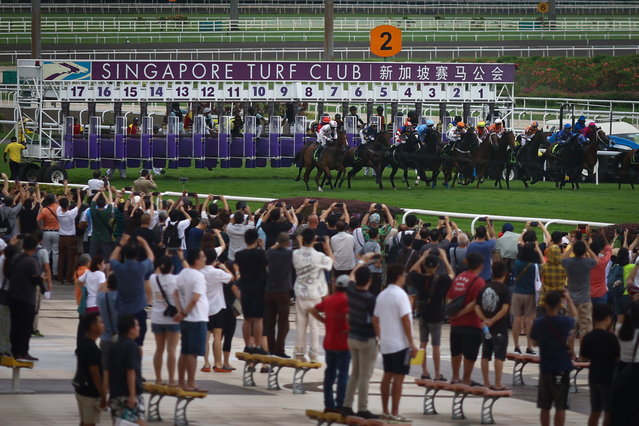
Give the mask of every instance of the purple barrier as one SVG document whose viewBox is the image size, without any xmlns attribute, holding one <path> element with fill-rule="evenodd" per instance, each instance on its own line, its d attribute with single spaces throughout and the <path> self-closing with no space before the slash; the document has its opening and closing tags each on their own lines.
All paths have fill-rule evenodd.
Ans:
<svg viewBox="0 0 639 426">
<path fill-rule="evenodd" d="M 177 146 L 179 159 L 177 161 L 178 167 L 190 167 L 193 154 L 193 138 L 188 136 L 178 138 Z"/>
<path fill-rule="evenodd" d="M 222 158 L 222 151 L 225 150 L 226 154 L 224 157 L 230 156 L 230 148 L 231 138 L 229 134 L 223 133 L 218 134 L 219 146 L 219 158 Z M 231 167 L 229 160 L 222 160 L 220 164 L 222 168 L 227 168 Z"/>
<path fill-rule="evenodd" d="M 142 136 L 138 137 L 128 135 L 126 140 L 125 149 L 125 153 L 126 163 L 127 167 L 132 167 L 139 168 L 141 161 L 140 162 L 141 155 L 141 140 Z M 143 135 L 148 137 L 150 135 Z"/>
<path fill-rule="evenodd" d="M 162 137 L 154 137 L 151 139 L 150 150 L 152 161 L 152 167 L 159 168 L 165 168 L 167 163 L 166 161 L 167 143 L 166 138 Z"/>
</svg>

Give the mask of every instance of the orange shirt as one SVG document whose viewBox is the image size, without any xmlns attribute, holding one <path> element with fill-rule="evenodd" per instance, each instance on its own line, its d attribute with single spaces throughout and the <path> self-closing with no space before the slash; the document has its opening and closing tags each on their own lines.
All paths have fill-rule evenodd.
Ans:
<svg viewBox="0 0 639 426">
<path fill-rule="evenodd" d="M 85 266 L 79 266 L 74 274 L 74 281 L 79 279 L 89 268 Z M 82 284 L 75 286 L 75 296 L 77 305 L 79 305 L 81 300 L 82 294 Z"/>
<path fill-rule="evenodd" d="M 41 229 L 44 231 L 47 230 L 59 230 L 59 222 L 57 218 L 56 212 L 58 207 L 58 203 L 53 203 L 41 209 L 37 217 L 37 221 L 42 223 L 43 225 Z"/>
</svg>

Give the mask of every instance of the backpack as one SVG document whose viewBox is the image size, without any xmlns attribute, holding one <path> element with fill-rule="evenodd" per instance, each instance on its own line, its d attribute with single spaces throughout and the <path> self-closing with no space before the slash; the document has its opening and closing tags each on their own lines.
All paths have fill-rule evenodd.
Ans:
<svg viewBox="0 0 639 426">
<path fill-rule="evenodd" d="M 163 238 L 162 240 L 166 248 L 181 248 L 181 240 L 178 234 L 177 222 L 173 223 L 169 222 L 164 231 Z"/>
<path fill-rule="evenodd" d="M 403 246 L 399 241 L 399 240 L 396 235 L 392 240 L 393 244 L 387 249 L 385 258 L 387 264 L 391 264 L 395 262 L 397 258 L 397 256 L 400 250 Z"/>
</svg>

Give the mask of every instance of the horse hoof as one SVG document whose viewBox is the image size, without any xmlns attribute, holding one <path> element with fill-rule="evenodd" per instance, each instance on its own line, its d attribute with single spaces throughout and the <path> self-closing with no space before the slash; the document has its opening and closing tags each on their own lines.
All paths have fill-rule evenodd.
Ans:
<svg viewBox="0 0 639 426">
<path fill-rule="evenodd" d="M 396 192 L 398 189 L 397 187 L 393 187 L 393 188 Z"/>
<path fill-rule="evenodd" d="M 295 178 L 294 181 L 297 182 L 301 180 L 300 178 Z"/>
<path fill-rule="evenodd" d="M 323 191 L 322 187 L 318 187 L 318 192 L 323 192 Z"/>
<path fill-rule="evenodd" d="M 420 182 L 420 180 L 415 180 L 415 186 L 418 186 Z"/>
</svg>

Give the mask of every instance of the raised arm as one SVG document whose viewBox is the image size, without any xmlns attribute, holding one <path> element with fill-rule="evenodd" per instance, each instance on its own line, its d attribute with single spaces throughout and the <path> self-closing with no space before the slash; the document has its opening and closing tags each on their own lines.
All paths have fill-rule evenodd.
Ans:
<svg viewBox="0 0 639 426">
<path fill-rule="evenodd" d="M 348 210 L 347 204 L 345 202 L 343 205 L 343 219 L 348 225 L 350 222 L 350 216 Z"/>
<path fill-rule="evenodd" d="M 296 210 L 295 211 L 295 215 L 302 213 L 304 209 L 308 206 L 309 200 L 310 199 L 306 198 L 305 199 L 298 209 Z"/>
<path fill-rule="evenodd" d="M 382 204 L 382 208 L 386 214 L 387 222 L 391 227 L 393 226 L 395 221 L 394 218 L 386 204 Z"/>
<path fill-rule="evenodd" d="M 226 248 L 226 244 L 219 229 L 214 229 L 215 234 L 218 240 L 219 246 L 221 249 L 221 253 L 222 251 L 223 253 Z"/>
</svg>

